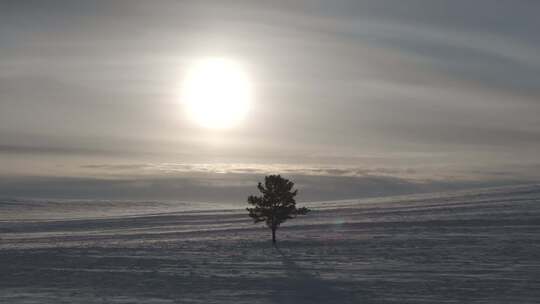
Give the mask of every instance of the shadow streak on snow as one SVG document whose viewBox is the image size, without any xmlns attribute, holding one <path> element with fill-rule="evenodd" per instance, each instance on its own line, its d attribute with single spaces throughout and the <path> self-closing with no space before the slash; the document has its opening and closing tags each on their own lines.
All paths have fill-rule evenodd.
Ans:
<svg viewBox="0 0 540 304">
<path fill-rule="evenodd" d="M 285 282 L 287 285 L 285 288 L 273 291 L 272 298 L 276 303 L 357 303 L 353 294 L 340 287 L 338 283 L 322 279 L 312 274 L 307 270 L 301 267 L 281 250 L 276 245 L 275 250 L 279 253 L 288 278 Z"/>
</svg>

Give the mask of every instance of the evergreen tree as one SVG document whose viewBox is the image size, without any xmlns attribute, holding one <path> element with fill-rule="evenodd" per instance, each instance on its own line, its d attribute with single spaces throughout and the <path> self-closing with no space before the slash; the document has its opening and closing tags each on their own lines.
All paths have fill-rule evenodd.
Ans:
<svg viewBox="0 0 540 304">
<path fill-rule="evenodd" d="M 250 217 L 254 219 L 254 223 L 265 222 L 268 228 L 272 229 L 272 241 L 275 246 L 276 240 L 276 231 L 280 225 L 287 220 L 295 218 L 298 215 L 305 215 L 310 211 L 307 207 L 296 208 L 296 202 L 294 198 L 297 194 L 298 190 L 293 190 L 294 183 L 291 181 L 278 175 L 270 175 L 265 177 L 265 181 L 264 185 L 259 182 L 257 187 L 263 196 L 256 196 L 250 195 L 247 200 L 250 205 L 255 206 L 252 208 L 246 208 Z"/>
</svg>

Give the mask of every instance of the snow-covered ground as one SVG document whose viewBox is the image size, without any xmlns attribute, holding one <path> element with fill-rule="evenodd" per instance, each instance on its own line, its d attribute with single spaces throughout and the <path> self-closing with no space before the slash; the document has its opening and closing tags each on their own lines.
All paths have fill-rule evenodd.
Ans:
<svg viewBox="0 0 540 304">
<path fill-rule="evenodd" d="M 314 210 L 308 216 L 286 223 L 278 232 L 278 248 L 271 247 L 269 230 L 251 223 L 244 210 L 238 206 L 191 204 L 168 202 L 114 202 L 5 200 L 0 202 L 0 303 L 521 303 L 540 303 L 540 185 L 534 185 L 450 193 L 316 203 L 307 204 Z"/>
</svg>

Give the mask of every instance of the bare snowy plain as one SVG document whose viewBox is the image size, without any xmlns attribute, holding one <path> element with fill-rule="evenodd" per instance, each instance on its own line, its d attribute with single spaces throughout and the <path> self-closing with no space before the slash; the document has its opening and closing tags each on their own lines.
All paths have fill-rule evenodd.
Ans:
<svg viewBox="0 0 540 304">
<path fill-rule="evenodd" d="M 241 206 L 190 204 L 166 202 L 54 201 L 2 200 L 0 205 L 0 303 L 521 303 L 540 303 L 540 184 L 479 190 L 306 204 L 314 210 L 308 216 L 286 223 L 278 232 L 278 249 L 271 246 L 269 229 L 253 225 Z"/>
</svg>

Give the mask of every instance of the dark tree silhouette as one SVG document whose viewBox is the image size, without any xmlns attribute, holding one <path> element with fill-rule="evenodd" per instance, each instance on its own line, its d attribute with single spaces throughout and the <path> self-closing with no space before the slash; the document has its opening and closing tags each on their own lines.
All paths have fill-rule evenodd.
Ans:
<svg viewBox="0 0 540 304">
<path fill-rule="evenodd" d="M 272 229 L 272 243 L 276 244 L 276 231 L 280 225 L 282 223 L 289 219 L 293 219 L 298 215 L 305 215 L 310 211 L 307 207 L 296 208 L 296 202 L 294 198 L 297 194 L 298 190 L 293 190 L 294 183 L 291 181 L 278 175 L 270 175 L 265 177 L 265 181 L 264 185 L 259 182 L 257 187 L 263 196 L 256 196 L 250 195 L 247 200 L 250 205 L 255 206 L 252 208 L 246 208 L 250 217 L 254 219 L 254 223 L 265 222 L 268 228 Z"/>
</svg>

